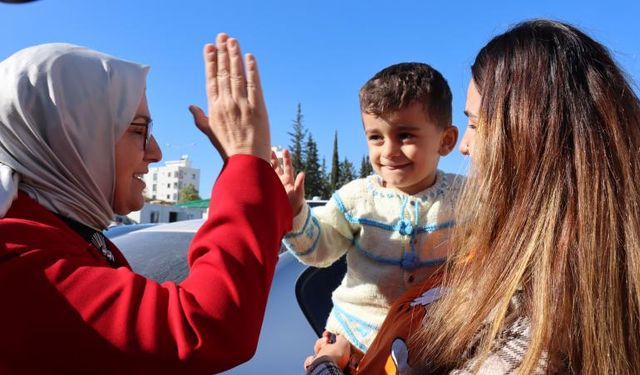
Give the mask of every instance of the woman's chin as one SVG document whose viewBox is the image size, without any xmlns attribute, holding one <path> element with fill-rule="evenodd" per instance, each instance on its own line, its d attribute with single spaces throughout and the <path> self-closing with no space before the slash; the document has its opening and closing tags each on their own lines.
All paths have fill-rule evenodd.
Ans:
<svg viewBox="0 0 640 375">
<path fill-rule="evenodd" d="M 122 202 L 122 204 L 115 204 L 113 208 L 115 214 L 122 215 L 126 215 L 132 212 L 138 211 L 143 208 L 145 203 L 144 199 L 141 194 L 139 198 L 133 199 L 128 202 Z"/>
<path fill-rule="evenodd" d="M 137 211 L 141 210 L 144 206 L 144 199 L 142 198 L 141 197 L 140 201 L 133 204 L 129 207 L 129 212 L 127 212 L 127 214 L 131 212 Z"/>
</svg>

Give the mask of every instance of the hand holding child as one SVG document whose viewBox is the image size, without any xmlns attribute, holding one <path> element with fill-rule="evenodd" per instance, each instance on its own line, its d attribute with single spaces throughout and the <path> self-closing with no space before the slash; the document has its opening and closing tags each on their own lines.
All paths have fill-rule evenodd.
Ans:
<svg viewBox="0 0 640 375">
<path fill-rule="evenodd" d="M 304 192 L 304 173 L 300 172 L 294 177 L 294 172 L 291 157 L 289 151 L 285 149 L 283 152 L 283 165 L 280 164 L 274 152 L 271 153 L 271 164 L 278 175 L 285 189 L 294 215 L 299 214 L 303 206 L 305 193 Z"/>
<path fill-rule="evenodd" d="M 351 354 L 351 346 L 347 339 L 343 336 L 339 334 L 332 334 L 326 330 L 316 342 L 314 346 L 314 351 L 315 355 L 307 357 L 304 362 L 305 369 L 318 357 L 325 356 L 329 357 L 336 365 L 342 369 L 347 368 Z"/>
</svg>

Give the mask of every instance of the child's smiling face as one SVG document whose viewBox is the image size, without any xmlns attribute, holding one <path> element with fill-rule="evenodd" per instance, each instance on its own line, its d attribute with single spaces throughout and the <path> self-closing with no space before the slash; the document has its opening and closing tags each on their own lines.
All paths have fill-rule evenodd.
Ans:
<svg viewBox="0 0 640 375">
<path fill-rule="evenodd" d="M 439 157 L 448 154 L 455 145 L 457 138 L 457 129 L 451 125 L 444 128 L 438 126 L 426 117 L 422 104 L 416 102 L 402 109 L 379 117 L 366 113 L 362 114 L 363 123 L 368 146 L 370 160 L 375 171 L 384 181 L 385 187 L 399 190 L 408 194 L 415 194 L 431 186 L 435 181 Z"/>
</svg>

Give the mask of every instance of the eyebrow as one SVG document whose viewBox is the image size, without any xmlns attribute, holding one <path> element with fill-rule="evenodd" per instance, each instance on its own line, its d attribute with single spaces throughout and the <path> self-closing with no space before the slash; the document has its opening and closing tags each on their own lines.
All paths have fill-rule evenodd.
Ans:
<svg viewBox="0 0 640 375">
<path fill-rule="evenodd" d="M 472 113 L 469 111 L 468 110 L 464 110 L 464 113 L 466 117 L 471 118 L 476 118 L 477 120 L 478 116 L 476 114 Z"/>
<path fill-rule="evenodd" d="M 414 131 L 419 130 L 423 128 L 423 126 L 419 125 L 403 124 L 401 124 L 396 126 L 395 131 Z M 365 126 L 365 133 L 370 133 L 379 132 L 379 129 L 367 129 Z"/>
<path fill-rule="evenodd" d="M 419 125 L 407 124 L 401 124 L 397 126 L 397 130 L 402 131 L 415 130 L 420 129 L 424 126 Z"/>
</svg>

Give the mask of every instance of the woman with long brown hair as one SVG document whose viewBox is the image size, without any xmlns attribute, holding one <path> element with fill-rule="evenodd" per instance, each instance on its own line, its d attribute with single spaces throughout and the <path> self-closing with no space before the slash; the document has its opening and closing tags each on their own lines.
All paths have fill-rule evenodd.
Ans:
<svg viewBox="0 0 640 375">
<path fill-rule="evenodd" d="M 472 156 L 472 171 L 460 204 L 458 223 L 451 245 L 453 251 L 442 281 L 448 291 L 430 307 L 421 326 L 408 336 L 409 363 L 415 372 L 539 373 L 632 374 L 640 370 L 640 186 L 636 183 L 640 170 L 640 106 L 637 96 L 605 47 L 574 27 L 554 21 L 538 20 L 521 23 L 491 40 L 479 53 L 473 65 L 466 111 L 470 124 L 460 149 Z M 328 344 L 318 354 L 332 354 Z M 387 322 L 398 318 L 390 315 Z"/>
<path fill-rule="evenodd" d="M 480 51 L 472 68 L 473 84 L 481 97 L 477 114 L 477 129 L 472 154 L 473 174 L 461 203 L 462 224 L 453 239 L 452 248 L 457 250 L 446 278 L 451 290 L 429 313 L 419 339 L 424 341 L 423 359 L 443 367 L 458 366 L 471 341 L 479 340 L 475 352 L 480 368 L 482 360 L 498 353 L 502 334 L 521 322 L 527 347 L 513 354 L 522 357 L 517 365 L 522 373 L 530 373 L 544 362 L 565 367 L 572 373 L 631 373 L 640 367 L 640 190 L 636 180 L 640 170 L 640 106 L 637 98 L 623 74 L 604 47 L 574 27 L 552 21 L 531 21 L 519 25 L 492 40 Z"/>
</svg>

